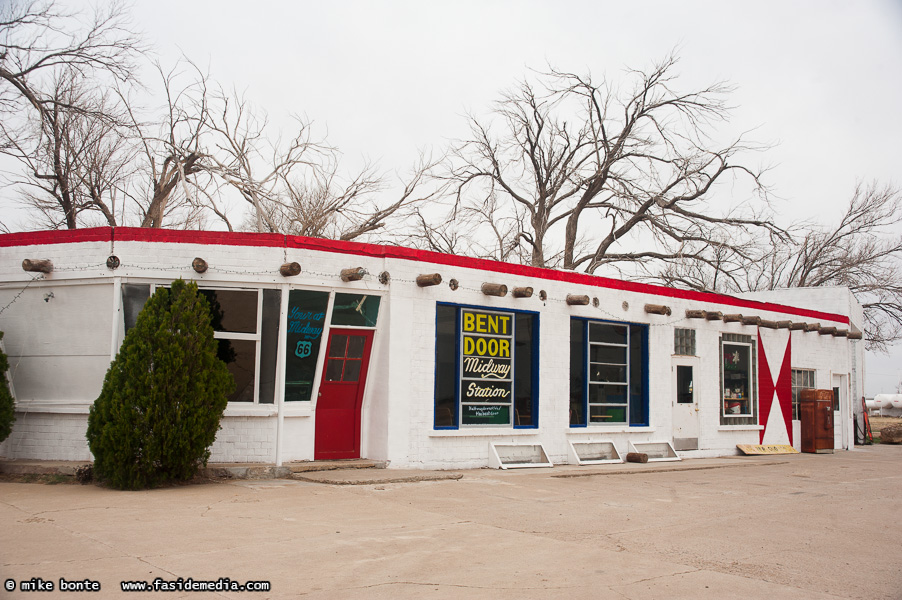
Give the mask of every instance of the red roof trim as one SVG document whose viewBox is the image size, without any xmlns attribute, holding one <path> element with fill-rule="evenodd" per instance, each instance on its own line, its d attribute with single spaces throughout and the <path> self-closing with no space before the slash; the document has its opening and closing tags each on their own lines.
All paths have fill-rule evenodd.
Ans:
<svg viewBox="0 0 902 600">
<path fill-rule="evenodd" d="M 767 302 L 744 299 L 722 294 L 678 289 L 658 285 L 632 282 L 568 271 L 561 271 L 393 246 L 262 233 L 173 230 L 142 228 L 94 228 L 88 229 L 27 232 L 0 235 L 0 247 L 7 247 L 105 241 L 129 241 L 267 247 L 280 247 L 424 262 L 586 285 L 596 287 L 649 294 L 713 304 L 723 304 L 744 308 L 776 312 L 849 324 L 849 320 L 846 316 Z"/>
</svg>

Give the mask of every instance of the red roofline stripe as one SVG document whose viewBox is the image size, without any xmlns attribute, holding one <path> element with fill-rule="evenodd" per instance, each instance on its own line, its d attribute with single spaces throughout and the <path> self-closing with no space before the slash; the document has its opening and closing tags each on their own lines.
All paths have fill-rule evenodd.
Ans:
<svg viewBox="0 0 902 600">
<path fill-rule="evenodd" d="M 847 316 L 767 302 L 739 298 L 723 294 L 671 288 L 659 285 L 627 281 L 569 271 L 555 270 L 394 246 L 285 235 L 281 234 L 157 229 L 120 227 L 26 232 L 0 235 L 0 247 L 8 247 L 88 242 L 126 241 L 257 247 L 282 247 L 381 258 L 388 258 L 431 263 L 577 284 L 609 289 L 648 294 L 713 304 L 720 304 L 826 320 L 848 324 L 849 320 Z"/>
</svg>

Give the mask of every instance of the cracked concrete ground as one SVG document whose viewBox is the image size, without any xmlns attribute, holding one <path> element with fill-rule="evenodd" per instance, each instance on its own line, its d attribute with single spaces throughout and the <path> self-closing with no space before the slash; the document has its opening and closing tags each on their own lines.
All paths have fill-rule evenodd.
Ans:
<svg viewBox="0 0 902 600">
<path fill-rule="evenodd" d="M 510 471 L 464 471 L 460 480 L 344 486 L 289 480 L 233 481 L 124 493 L 93 486 L 0 483 L 0 583 L 38 578 L 54 583 L 56 592 L 38 597 L 122 597 L 120 581 L 187 580 L 271 581 L 271 592 L 159 592 L 167 598 L 494 598 L 741 599 L 902 599 L 902 553 L 899 546 L 898 504 L 902 486 L 902 446 L 877 446 L 831 455 L 803 455 L 678 463 L 679 467 L 616 474 L 615 469 L 572 467 Z M 59 593 L 58 579 L 99 581 L 100 593 Z M 32 598 L 19 590 L 0 597 Z M 718 468 L 684 469 L 690 463 Z"/>
</svg>

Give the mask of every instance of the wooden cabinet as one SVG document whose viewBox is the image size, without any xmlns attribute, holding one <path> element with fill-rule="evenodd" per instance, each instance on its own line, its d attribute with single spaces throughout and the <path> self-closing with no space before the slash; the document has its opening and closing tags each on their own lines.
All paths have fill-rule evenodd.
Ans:
<svg viewBox="0 0 902 600">
<path fill-rule="evenodd" d="M 833 453 L 834 445 L 833 410 L 833 390 L 802 389 L 800 395 L 801 445 L 802 452 L 815 453 Z"/>
</svg>

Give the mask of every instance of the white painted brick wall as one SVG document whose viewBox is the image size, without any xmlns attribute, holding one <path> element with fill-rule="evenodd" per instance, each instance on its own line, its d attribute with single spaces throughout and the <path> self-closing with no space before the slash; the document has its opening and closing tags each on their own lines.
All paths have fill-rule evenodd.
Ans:
<svg viewBox="0 0 902 600">
<path fill-rule="evenodd" d="M 486 465 L 490 442 L 542 443 L 553 463 L 566 461 L 568 440 L 611 440 L 621 452 L 626 452 L 628 441 L 672 440 L 672 362 L 674 326 L 696 329 L 697 351 L 700 357 L 695 378 L 699 383 L 700 452 L 710 455 L 736 454 L 736 444 L 758 444 L 761 433 L 756 429 L 730 430 L 720 425 L 719 339 L 723 332 L 758 336 L 757 328 L 734 323 L 682 318 L 688 308 L 757 315 L 770 320 L 794 319 L 778 312 L 713 303 L 703 303 L 545 280 L 538 281 L 516 276 L 438 265 L 391 262 L 394 279 L 413 279 L 417 273 L 441 272 L 445 281 L 458 278 L 462 289 L 452 292 L 446 285 L 424 288 L 392 286 L 391 301 L 400 296 L 413 299 L 411 315 L 400 326 L 420 333 L 410 342 L 411 370 L 422 375 L 409 381 L 411 404 L 408 414 L 408 447 L 391 456 L 393 466 L 448 468 Z M 535 310 L 540 311 L 540 429 L 532 435 L 481 434 L 464 428 L 456 437 L 433 432 L 434 342 L 435 301 L 492 308 Z M 602 427 L 574 430 L 569 427 L 569 324 L 571 316 L 649 324 L 649 365 L 650 428 L 618 433 Z M 810 358 L 827 370 L 850 369 L 848 339 L 809 333 L 796 333 L 793 337 L 802 355 L 817 353 Z M 533 286 L 537 295 L 530 299 L 484 297 L 477 289 L 483 281 L 501 282 L 509 286 Z M 562 301 L 569 292 L 599 298 L 600 306 L 569 307 Z M 644 314 L 644 303 L 665 303 L 673 309 L 671 317 Z M 543 304 L 537 297 L 539 289 L 546 290 L 549 300 Z M 823 321 L 821 325 L 845 325 Z M 630 305 L 625 311 L 622 307 L 624 300 Z"/>
<path fill-rule="evenodd" d="M 276 439 L 277 421 L 276 417 L 225 417 L 221 422 L 221 428 L 217 435 L 211 450 L 210 462 L 219 462 L 226 463 L 237 462 L 274 463 L 276 459 Z"/>
<path fill-rule="evenodd" d="M 64 460 L 81 461 L 92 460 L 85 435 L 87 427 L 87 414 L 27 413 L 17 412 L 15 425 L 10 437 L 0 445 L 0 456 L 11 459 Z"/>
<path fill-rule="evenodd" d="M 52 290 L 55 281 L 102 280 L 110 291 L 95 304 L 107 313 L 89 324 L 97 346 L 112 338 L 112 275 L 127 281 L 167 282 L 179 276 L 207 285 L 270 286 L 283 284 L 339 291 L 377 291 L 384 294 L 365 399 L 362 444 L 366 456 L 391 461 L 392 467 L 464 468 L 486 466 L 489 441 L 542 443 L 553 462 L 567 461 L 568 440 L 611 440 L 625 453 L 628 441 L 667 440 L 672 438 L 672 379 L 673 327 L 687 327 L 697 330 L 700 452 L 734 454 L 736 443 L 757 443 L 758 431 L 725 431 L 720 428 L 719 338 L 723 331 L 756 335 L 755 327 L 683 318 L 686 309 L 719 310 L 726 313 L 754 314 L 770 320 L 804 320 L 783 313 L 710 302 L 692 301 L 580 284 L 402 259 L 387 259 L 301 249 L 119 241 L 114 250 L 123 265 L 113 273 L 102 266 L 111 249 L 108 242 L 5 248 L 0 262 L 0 304 L 10 299 L 31 277 L 21 271 L 21 258 L 51 258 L 57 269 L 19 308 L 39 303 L 44 289 Z M 540 313 L 539 408 L 540 429 L 528 432 L 505 430 L 491 433 L 463 430 L 451 436 L 433 431 L 435 331 L 436 301 L 493 308 L 531 310 Z M 621 433 L 599 427 L 578 430 L 569 428 L 569 325 L 571 316 L 649 324 L 650 428 Z M 30 414 L 17 423 L 15 433 L 0 449 L 8 457 L 87 459 L 84 415 Z M 218 462 L 275 462 L 277 418 L 271 417 L 227 417 L 213 447 L 211 460 Z M 848 339 L 793 332 L 793 366 L 817 369 L 818 386 L 829 387 L 831 373 L 852 373 L 852 345 Z M 486 297 L 478 288 L 487 281 L 535 288 L 532 299 Z M 340 269 L 361 266 L 371 274 L 362 281 L 344 284 L 337 278 Z M 289 458 L 312 459 L 312 443 L 285 442 Z M 418 274 L 440 272 L 445 282 L 438 286 L 419 288 L 412 282 Z M 598 298 L 599 306 L 568 307 L 563 300 L 570 293 Z M 276 270 L 285 261 L 300 262 L 302 274 L 285 279 Z M 841 312 L 852 303 L 846 295 L 813 309 Z M 672 317 L 645 314 L 644 303 L 666 304 L 672 308 Z M 205 258 L 211 268 L 201 276 L 189 266 L 195 257 Z M 87 402 L 88 391 L 73 398 L 26 398 L 35 401 Z M 312 436 L 316 415 L 291 430 Z M 383 287 L 375 278 L 382 270 L 391 273 L 391 284 Z M 90 374 L 91 384 L 99 390 L 102 374 Z M 446 283 L 454 277 L 462 287 L 453 292 Z M 0 316 L 0 330 L 11 326 L 6 314 Z M 546 303 L 539 299 L 540 289 L 549 294 Z M 86 332 L 70 331 L 73 340 Z M 847 326 L 822 320 L 822 325 Z M 860 376 L 852 379 L 860 387 Z"/>
<path fill-rule="evenodd" d="M 13 433 L 0 446 L 0 457 L 11 459 L 63 460 L 88 461 L 93 460 L 85 435 L 87 428 L 87 414 L 42 413 L 17 414 Z M 275 462 L 276 421 L 274 417 L 267 418 L 247 417 L 226 417 L 221 422 L 222 426 L 211 449 L 211 462 Z"/>
</svg>

